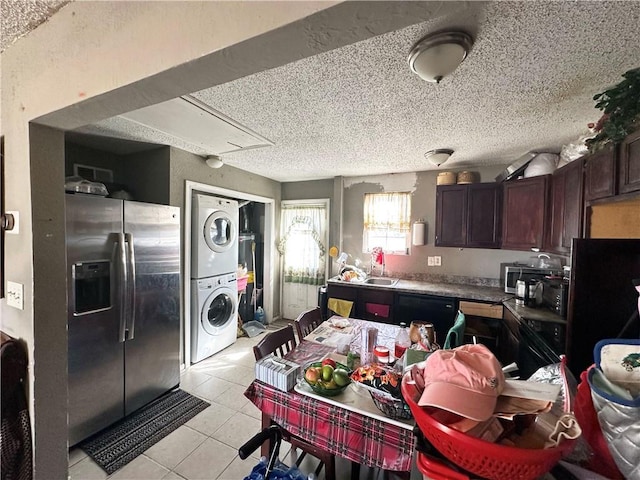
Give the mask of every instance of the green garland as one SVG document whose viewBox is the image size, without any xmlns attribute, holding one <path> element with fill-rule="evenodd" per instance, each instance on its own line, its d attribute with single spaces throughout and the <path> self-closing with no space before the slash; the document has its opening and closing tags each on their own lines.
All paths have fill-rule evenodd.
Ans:
<svg viewBox="0 0 640 480">
<path fill-rule="evenodd" d="M 597 102 L 595 107 L 605 113 L 596 127 L 598 134 L 585 142 L 591 153 L 610 143 L 618 144 L 640 124 L 640 67 L 629 71 L 622 75 L 624 80 L 613 87 L 592 97 Z"/>
</svg>

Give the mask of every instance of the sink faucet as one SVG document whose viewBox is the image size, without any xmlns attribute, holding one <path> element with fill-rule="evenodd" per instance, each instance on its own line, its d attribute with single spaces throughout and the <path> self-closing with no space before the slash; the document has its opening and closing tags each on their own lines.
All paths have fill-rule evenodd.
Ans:
<svg viewBox="0 0 640 480">
<path fill-rule="evenodd" d="M 376 265 L 380 265 L 380 276 L 384 276 L 385 264 L 384 253 L 381 247 L 376 247 L 372 249 L 370 261 L 370 274 L 373 274 L 375 269 Z"/>
</svg>

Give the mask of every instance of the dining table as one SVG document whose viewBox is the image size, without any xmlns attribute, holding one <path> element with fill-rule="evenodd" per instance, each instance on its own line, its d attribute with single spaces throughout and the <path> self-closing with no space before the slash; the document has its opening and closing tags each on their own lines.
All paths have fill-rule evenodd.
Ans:
<svg viewBox="0 0 640 480">
<path fill-rule="evenodd" d="M 246 390 L 244 395 L 262 411 L 262 425 L 264 429 L 274 421 L 287 432 L 333 454 L 358 464 L 396 472 L 400 477 L 409 479 L 415 448 L 414 421 L 387 417 L 374 403 L 368 390 L 352 382 L 340 395 L 326 398 L 312 391 L 302 377 L 303 368 L 310 363 L 327 357 L 340 358 L 336 353 L 336 346 L 347 339 L 352 351 L 361 349 L 362 329 L 377 328 L 377 345 L 385 345 L 392 353 L 399 326 L 350 318 L 346 319 L 335 315 L 321 324 L 295 346 L 285 357 L 301 366 L 298 382 L 292 391 L 284 391 L 259 380 L 254 380 Z M 262 454 L 267 456 L 269 445 L 263 445 Z"/>
</svg>

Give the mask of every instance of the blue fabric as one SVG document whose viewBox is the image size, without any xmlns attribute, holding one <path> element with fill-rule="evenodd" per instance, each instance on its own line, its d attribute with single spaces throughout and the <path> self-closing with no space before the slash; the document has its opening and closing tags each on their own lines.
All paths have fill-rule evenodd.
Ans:
<svg viewBox="0 0 640 480">
<path fill-rule="evenodd" d="M 446 349 L 451 349 L 460 346 L 463 342 L 463 337 L 466 323 L 465 320 L 465 316 L 462 311 L 458 311 L 457 317 L 455 322 L 448 332 L 445 341 L 443 348 Z"/>
</svg>

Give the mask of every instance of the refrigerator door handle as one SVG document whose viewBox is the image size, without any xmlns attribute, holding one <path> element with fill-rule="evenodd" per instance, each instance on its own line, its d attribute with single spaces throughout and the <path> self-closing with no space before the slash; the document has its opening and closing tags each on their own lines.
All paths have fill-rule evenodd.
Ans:
<svg viewBox="0 0 640 480">
<path fill-rule="evenodd" d="M 127 245 L 128 257 L 129 280 L 127 285 L 128 289 L 129 309 L 130 313 L 128 325 L 128 329 L 129 333 L 128 338 L 130 340 L 134 339 L 135 334 L 136 306 L 136 279 L 135 258 L 133 236 L 128 232 L 125 236 L 125 240 Z"/>
<path fill-rule="evenodd" d="M 128 288 L 128 280 L 127 257 L 125 237 L 123 233 L 118 233 L 118 240 L 116 243 L 116 250 L 118 269 L 119 274 L 118 279 L 119 311 L 120 311 L 119 334 L 119 342 L 121 343 L 125 342 L 127 338 L 126 323 L 127 306 L 126 295 Z"/>
</svg>

